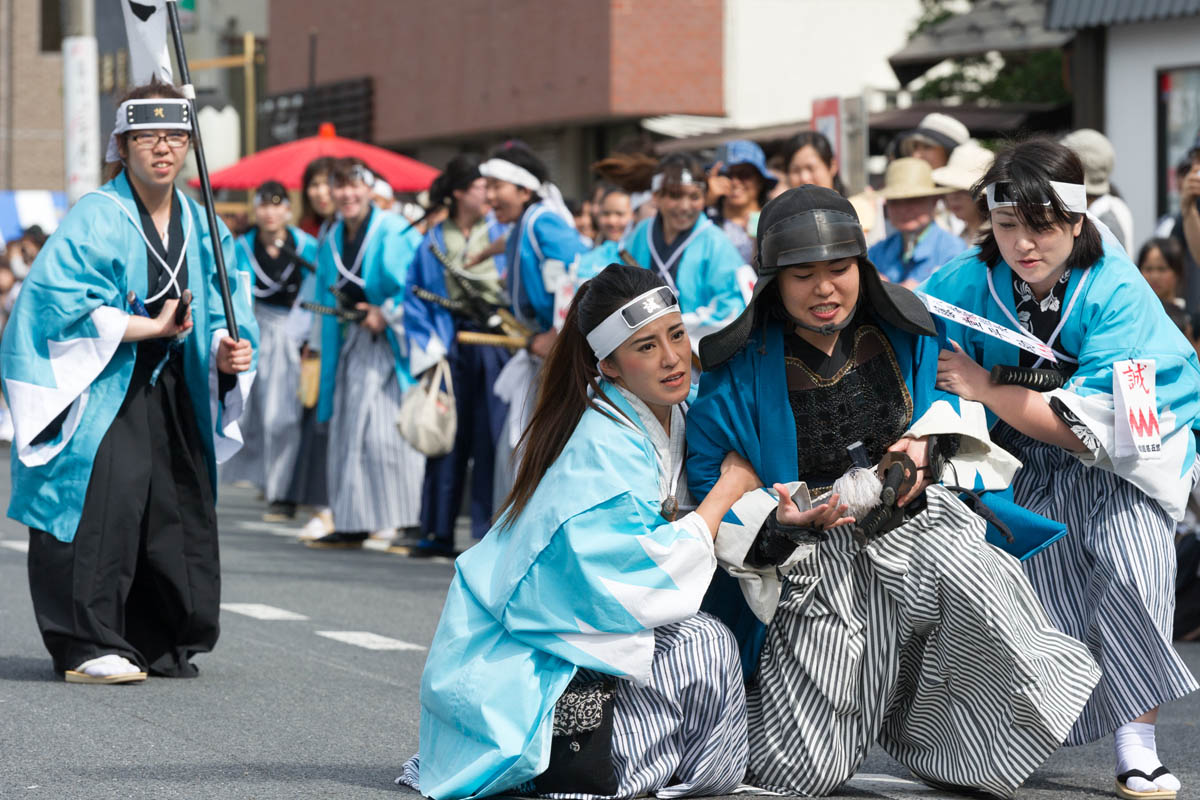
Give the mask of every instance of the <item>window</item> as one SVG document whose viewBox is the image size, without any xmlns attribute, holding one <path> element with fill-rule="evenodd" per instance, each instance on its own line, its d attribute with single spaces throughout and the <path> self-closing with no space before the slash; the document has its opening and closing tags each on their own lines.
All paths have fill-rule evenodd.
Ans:
<svg viewBox="0 0 1200 800">
<path fill-rule="evenodd" d="M 63 35 L 62 16 L 62 5 L 60 0 L 41 0 L 41 12 L 40 16 L 41 28 L 41 41 L 40 48 L 42 52 L 51 53 L 61 51 L 61 43 Z"/>
<path fill-rule="evenodd" d="M 1175 171 L 1200 134 L 1200 65 L 1158 71 L 1158 214 L 1175 213 L 1179 210 L 1179 184 Z"/>
</svg>

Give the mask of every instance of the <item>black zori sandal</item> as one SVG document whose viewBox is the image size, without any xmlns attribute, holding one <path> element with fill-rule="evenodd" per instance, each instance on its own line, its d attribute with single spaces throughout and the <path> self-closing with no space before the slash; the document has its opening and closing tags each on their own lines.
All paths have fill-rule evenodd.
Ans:
<svg viewBox="0 0 1200 800">
<path fill-rule="evenodd" d="M 1117 797 L 1124 798 L 1124 800 L 1174 800 L 1177 796 L 1177 791 L 1156 789 L 1151 791 L 1135 791 L 1126 787 L 1127 780 L 1132 777 L 1138 777 L 1150 782 L 1166 774 L 1170 774 L 1170 770 L 1164 766 L 1160 766 L 1151 773 L 1147 774 L 1140 770 L 1135 769 L 1124 772 L 1116 777 L 1115 793 Z"/>
</svg>

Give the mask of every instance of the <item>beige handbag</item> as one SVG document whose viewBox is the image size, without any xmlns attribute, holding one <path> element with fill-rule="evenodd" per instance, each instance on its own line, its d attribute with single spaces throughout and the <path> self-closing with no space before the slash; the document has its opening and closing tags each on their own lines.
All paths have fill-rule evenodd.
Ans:
<svg viewBox="0 0 1200 800">
<path fill-rule="evenodd" d="M 301 360 L 300 382 L 298 394 L 304 408 L 309 409 L 315 408 L 318 402 L 320 387 L 320 371 L 321 363 L 319 357 L 308 357 Z"/>
<path fill-rule="evenodd" d="M 418 451 L 430 457 L 443 456 L 453 449 L 456 434 L 457 422 L 455 398 L 450 369 L 447 361 L 443 359 L 424 373 L 418 384 L 410 389 L 403 399 L 397 419 L 397 426 L 401 435 Z M 446 388 L 442 391 L 443 381 Z"/>
</svg>

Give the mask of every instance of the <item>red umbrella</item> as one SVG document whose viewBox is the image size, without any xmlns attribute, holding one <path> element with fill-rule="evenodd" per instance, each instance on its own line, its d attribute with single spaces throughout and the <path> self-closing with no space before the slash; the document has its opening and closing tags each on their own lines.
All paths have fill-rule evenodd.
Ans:
<svg viewBox="0 0 1200 800">
<path fill-rule="evenodd" d="M 304 170 L 312 160 L 323 156 L 360 158 L 396 192 L 418 192 L 429 188 L 439 170 L 415 160 L 380 147 L 337 136 L 332 123 L 322 123 L 317 135 L 275 146 L 246 157 L 226 168 L 210 174 L 210 179 L 213 190 L 225 189 L 242 190 L 254 189 L 267 180 L 277 180 L 290 190 L 300 190 Z M 200 182 L 193 178 L 188 184 L 197 188 Z"/>
</svg>

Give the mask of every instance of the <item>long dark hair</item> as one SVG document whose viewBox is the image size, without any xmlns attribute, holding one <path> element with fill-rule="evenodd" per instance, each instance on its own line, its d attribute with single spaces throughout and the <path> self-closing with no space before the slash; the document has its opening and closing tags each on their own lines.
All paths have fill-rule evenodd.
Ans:
<svg viewBox="0 0 1200 800">
<path fill-rule="evenodd" d="M 659 170 L 659 161 L 652 156 L 642 153 L 617 153 L 592 164 L 591 169 L 605 181 L 614 185 L 630 194 L 650 190 L 652 177 Z"/>
<path fill-rule="evenodd" d="M 335 161 L 333 157 L 326 156 L 316 158 L 309 162 L 303 173 L 301 191 L 301 222 L 311 222 L 314 227 L 319 227 L 326 219 L 317 213 L 308 197 L 308 190 L 310 186 L 320 175 L 324 174 L 330 183 L 332 179 L 332 168 Z"/>
<path fill-rule="evenodd" d="M 787 143 L 782 151 L 783 163 L 783 171 L 785 175 L 789 172 L 792 160 L 796 154 L 805 147 L 812 147 L 827 168 L 832 169 L 835 156 L 830 143 L 826 137 L 818 131 L 802 131 L 794 136 Z M 847 196 L 845 187 L 840 177 L 840 164 L 839 171 L 833 175 L 833 189 L 843 196 Z"/>
<path fill-rule="evenodd" d="M 1100 234 L 1086 214 L 1068 211 L 1050 185 L 1050 181 L 1078 184 L 1084 184 L 1084 171 L 1081 161 L 1072 150 L 1049 138 L 1037 137 L 1010 146 L 998 153 L 992 165 L 971 190 L 981 217 L 990 219 L 985 193 L 987 185 L 999 182 L 1009 182 L 1011 192 L 1019 201 L 1013 208 L 1019 220 L 1033 231 L 1044 232 L 1063 225 L 1073 225 L 1083 219 L 1082 228 L 1065 263 L 1068 269 L 1084 268 L 1096 263 L 1103 255 L 1103 246 Z M 991 267 L 995 267 L 1002 257 L 991 227 L 979 238 L 980 258 Z"/>
<path fill-rule="evenodd" d="M 430 207 L 446 206 L 452 219 L 457 213 L 457 206 L 454 194 L 455 190 L 467 190 L 474 181 L 480 177 L 478 157 L 470 154 L 460 153 L 450 160 L 443 171 L 434 180 L 429 190 Z"/>
<path fill-rule="evenodd" d="M 183 94 L 172 84 L 163 81 L 153 76 L 149 83 L 135 87 L 117 101 L 118 108 L 125 101 L 157 98 L 166 99 L 185 99 Z M 106 163 L 102 177 L 105 183 L 117 177 L 124 169 L 124 163 L 120 161 Z M 127 131 L 118 137 L 121 144 L 128 150 L 128 138 L 131 133 Z"/>
<path fill-rule="evenodd" d="M 660 276 L 652 270 L 618 264 L 611 264 L 597 275 L 580 286 L 569 308 L 562 330 L 551 349 L 541 375 L 541 385 L 533 414 L 517 448 L 523 453 L 513 486 L 496 516 L 507 528 L 522 513 L 548 469 L 559 456 L 586 410 L 591 407 L 611 418 L 612 414 L 598 406 L 594 399 L 599 393 L 597 360 L 585 336 L 621 306 L 644 293 L 665 285 Z"/>
</svg>

